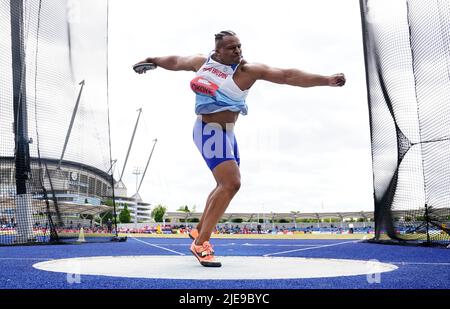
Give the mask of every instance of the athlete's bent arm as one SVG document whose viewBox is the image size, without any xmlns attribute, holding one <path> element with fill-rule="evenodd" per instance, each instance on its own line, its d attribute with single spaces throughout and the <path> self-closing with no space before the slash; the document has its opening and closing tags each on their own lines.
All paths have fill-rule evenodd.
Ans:
<svg viewBox="0 0 450 309">
<path fill-rule="evenodd" d="M 275 83 L 303 87 L 326 86 L 343 86 L 346 81 L 344 74 L 341 73 L 330 76 L 326 76 L 308 73 L 297 69 L 283 69 L 275 68 L 262 64 L 246 64 L 244 70 L 255 80 L 264 80 Z"/>
<path fill-rule="evenodd" d="M 138 63 L 154 63 L 159 67 L 163 68 L 167 70 L 178 71 L 197 71 L 203 64 L 206 60 L 206 57 L 202 55 L 195 55 L 193 56 L 175 56 L 153 57 L 149 57 Z"/>
</svg>

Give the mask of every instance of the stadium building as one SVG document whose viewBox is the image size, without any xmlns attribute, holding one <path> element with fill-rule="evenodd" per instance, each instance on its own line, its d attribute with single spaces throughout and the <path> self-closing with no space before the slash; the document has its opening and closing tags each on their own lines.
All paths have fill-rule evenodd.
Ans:
<svg viewBox="0 0 450 309">
<path fill-rule="evenodd" d="M 128 198 L 127 189 L 121 180 L 115 186 L 115 201 L 118 215 L 126 206 L 130 212 L 131 218 L 132 223 L 148 222 L 152 222 L 151 211 L 151 204 L 143 201 L 141 197 L 138 193 Z"/>
</svg>

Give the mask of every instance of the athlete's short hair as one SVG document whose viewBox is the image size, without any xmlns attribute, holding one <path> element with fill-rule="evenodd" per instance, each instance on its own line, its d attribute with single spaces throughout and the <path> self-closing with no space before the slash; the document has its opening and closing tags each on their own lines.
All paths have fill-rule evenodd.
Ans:
<svg viewBox="0 0 450 309">
<path fill-rule="evenodd" d="M 236 36 L 236 33 L 230 30 L 227 30 L 223 31 L 218 32 L 220 33 L 215 34 L 215 42 L 216 46 L 222 41 L 224 37 L 229 36 Z"/>
</svg>

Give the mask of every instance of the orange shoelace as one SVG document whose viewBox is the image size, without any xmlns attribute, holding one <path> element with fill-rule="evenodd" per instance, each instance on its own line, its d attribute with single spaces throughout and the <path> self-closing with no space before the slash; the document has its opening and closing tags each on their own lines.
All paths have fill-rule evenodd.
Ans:
<svg viewBox="0 0 450 309">
<path fill-rule="evenodd" d="M 206 241 L 200 246 L 202 247 L 201 254 L 204 258 L 206 256 L 210 256 L 214 255 L 214 250 L 212 249 L 212 245 L 207 241 Z"/>
</svg>

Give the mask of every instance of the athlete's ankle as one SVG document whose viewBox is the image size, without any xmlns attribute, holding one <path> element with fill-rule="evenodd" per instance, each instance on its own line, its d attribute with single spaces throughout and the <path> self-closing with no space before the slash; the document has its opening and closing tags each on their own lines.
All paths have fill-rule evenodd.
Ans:
<svg viewBox="0 0 450 309">
<path fill-rule="evenodd" d="M 206 240 L 201 241 L 198 237 L 195 241 L 195 245 L 200 246 L 201 244 L 202 246 L 204 242 L 208 241 L 209 243 L 209 239 L 207 240 Z"/>
</svg>

